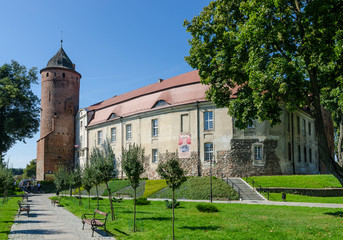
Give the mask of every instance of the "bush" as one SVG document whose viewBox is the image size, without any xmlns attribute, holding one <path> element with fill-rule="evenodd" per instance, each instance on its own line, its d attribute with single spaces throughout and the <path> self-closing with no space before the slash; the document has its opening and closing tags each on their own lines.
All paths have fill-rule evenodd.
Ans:
<svg viewBox="0 0 343 240">
<path fill-rule="evenodd" d="M 205 212 L 210 213 L 215 212 L 219 212 L 218 208 L 215 206 L 211 204 L 208 204 L 205 203 L 201 204 L 197 204 L 196 207 L 200 212 Z"/>
<path fill-rule="evenodd" d="M 41 191 L 44 191 L 46 193 L 55 193 L 57 191 L 54 181 L 50 180 L 46 181 L 39 181 L 41 185 Z"/>
<path fill-rule="evenodd" d="M 149 205 L 150 203 L 151 202 L 146 199 L 148 198 L 143 197 L 139 197 L 141 198 L 136 199 L 136 205 Z"/>
<path fill-rule="evenodd" d="M 167 200 L 165 200 L 166 206 L 168 209 L 172 209 L 172 203 L 170 200 L 170 202 Z M 180 202 L 177 202 L 174 198 L 174 208 L 176 208 L 180 206 Z"/>
</svg>

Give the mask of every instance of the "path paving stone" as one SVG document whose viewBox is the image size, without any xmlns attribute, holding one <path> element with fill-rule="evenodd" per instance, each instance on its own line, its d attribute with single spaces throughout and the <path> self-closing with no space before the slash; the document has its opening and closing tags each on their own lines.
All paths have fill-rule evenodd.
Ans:
<svg viewBox="0 0 343 240">
<path fill-rule="evenodd" d="M 36 194 L 30 196 L 28 202 L 31 207 L 30 216 L 28 217 L 26 213 L 21 213 L 20 216 L 16 216 L 14 224 L 13 224 L 9 235 L 9 239 L 17 240 L 42 239 L 58 239 L 60 240 L 65 239 L 71 240 L 104 239 L 109 240 L 114 238 L 106 235 L 103 231 L 96 231 L 93 238 L 91 237 L 92 233 L 91 227 L 89 225 L 85 225 L 85 229 L 82 231 L 82 226 L 81 219 L 69 212 L 62 207 L 52 206 L 51 202 L 48 198 L 53 195 L 47 194 Z"/>
</svg>

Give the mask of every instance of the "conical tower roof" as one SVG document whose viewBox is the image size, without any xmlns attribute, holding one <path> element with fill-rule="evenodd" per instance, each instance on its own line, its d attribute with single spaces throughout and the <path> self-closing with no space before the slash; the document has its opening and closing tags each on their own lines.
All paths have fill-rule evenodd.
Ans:
<svg viewBox="0 0 343 240">
<path fill-rule="evenodd" d="M 47 65 L 47 69 L 49 67 L 57 67 L 70 69 L 75 71 L 74 65 L 65 52 L 62 47 L 61 47 L 57 53 L 50 59 Z"/>
</svg>

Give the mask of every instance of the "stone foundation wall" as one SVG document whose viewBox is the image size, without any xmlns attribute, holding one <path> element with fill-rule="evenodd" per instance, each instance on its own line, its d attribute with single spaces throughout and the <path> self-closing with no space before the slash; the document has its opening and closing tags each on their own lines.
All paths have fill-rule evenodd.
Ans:
<svg viewBox="0 0 343 240">
<path fill-rule="evenodd" d="M 212 164 L 212 176 L 215 176 L 219 178 L 252 176 L 267 175 L 281 175 L 282 173 L 280 165 L 280 160 L 276 154 L 277 140 L 273 140 L 267 139 L 263 141 L 259 141 L 258 139 L 232 139 L 230 143 L 231 145 L 231 150 L 223 151 L 216 151 L 216 158 Z M 199 161 L 197 152 L 191 152 L 191 158 L 185 159 L 180 159 L 181 166 L 186 172 L 186 176 L 210 176 L 210 162 Z M 157 165 L 149 162 L 150 156 L 146 156 L 145 166 L 146 172 L 141 176 L 151 179 L 158 179 L 160 178 L 156 171 Z M 253 144 L 257 144 L 263 144 L 263 164 L 257 165 L 253 163 Z M 164 158 L 165 154 L 159 154 L 159 162 L 165 162 Z"/>
</svg>

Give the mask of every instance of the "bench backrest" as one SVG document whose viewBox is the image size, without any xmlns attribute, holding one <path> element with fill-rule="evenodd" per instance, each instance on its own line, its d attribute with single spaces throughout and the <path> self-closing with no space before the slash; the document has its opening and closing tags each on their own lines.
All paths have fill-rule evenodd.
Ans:
<svg viewBox="0 0 343 240">
<path fill-rule="evenodd" d="M 96 209 L 94 211 L 99 214 L 103 215 L 107 217 L 108 213 L 105 213 L 100 211 Z"/>
</svg>

